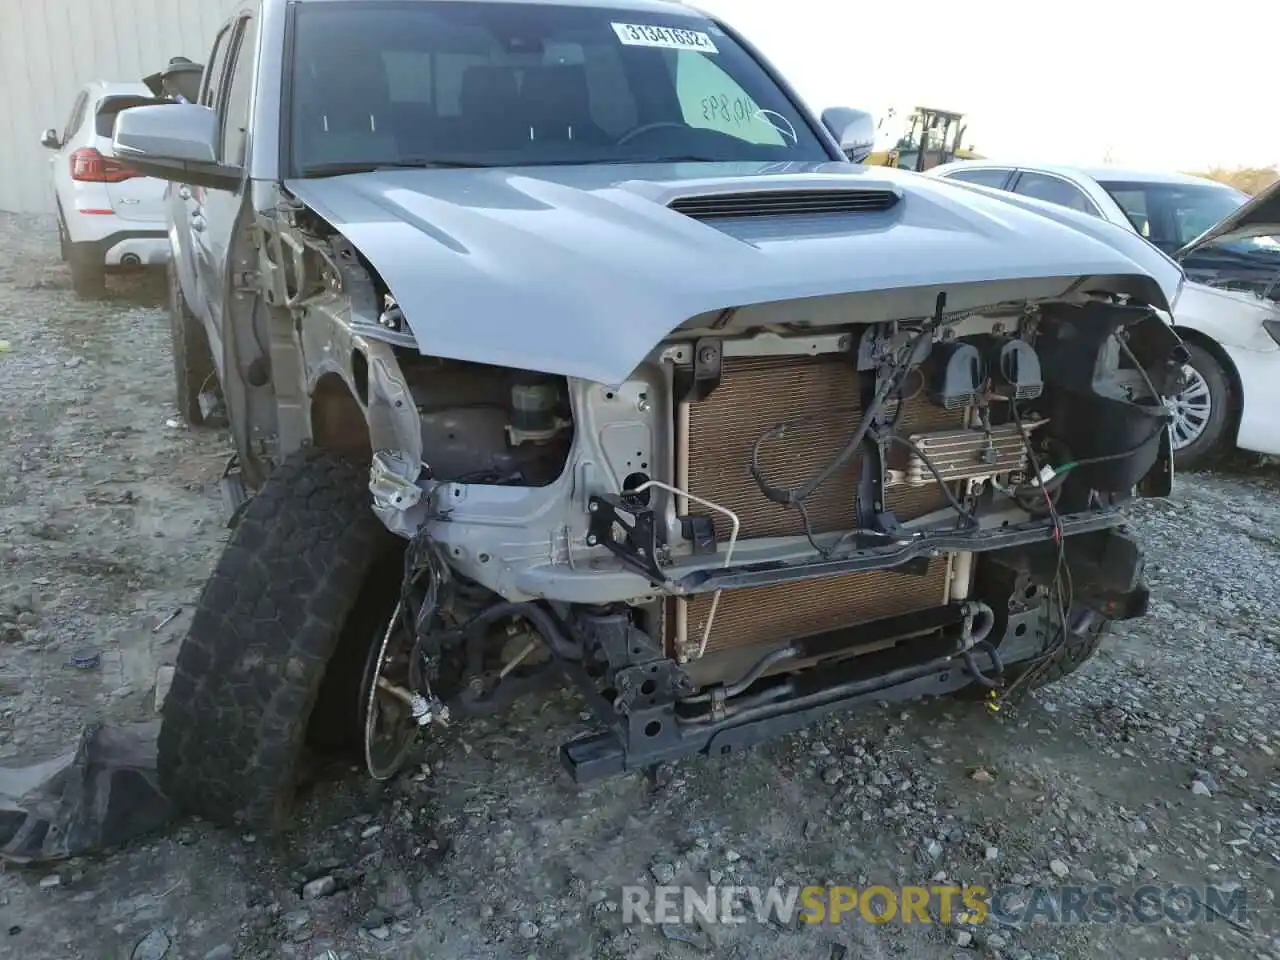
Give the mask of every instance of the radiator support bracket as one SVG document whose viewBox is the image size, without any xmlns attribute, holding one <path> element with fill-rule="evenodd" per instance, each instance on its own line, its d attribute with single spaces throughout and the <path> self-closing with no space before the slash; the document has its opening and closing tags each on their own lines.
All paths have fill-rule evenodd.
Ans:
<svg viewBox="0 0 1280 960">
<path fill-rule="evenodd" d="M 588 546 L 603 546 L 616 556 L 623 564 L 644 576 L 656 587 L 667 582 L 668 578 L 658 564 L 659 543 L 657 522 L 653 509 L 630 502 L 614 495 L 592 495 L 588 502 L 589 521 L 587 539 Z M 620 540 L 617 535 L 620 530 L 623 534 Z"/>
</svg>

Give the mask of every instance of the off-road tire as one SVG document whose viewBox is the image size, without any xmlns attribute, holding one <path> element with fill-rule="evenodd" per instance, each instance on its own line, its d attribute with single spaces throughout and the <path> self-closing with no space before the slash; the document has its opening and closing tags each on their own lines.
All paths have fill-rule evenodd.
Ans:
<svg viewBox="0 0 1280 960">
<path fill-rule="evenodd" d="M 206 423 L 200 404 L 200 393 L 216 385 L 216 369 L 205 330 L 188 305 L 175 267 L 171 260 L 166 268 L 169 294 L 169 314 L 176 400 L 180 416 L 189 426 L 200 426 Z"/>
<path fill-rule="evenodd" d="M 306 450 L 289 457 L 268 476 L 260 492 L 249 502 L 198 601 L 189 631 L 178 653 L 175 678 L 163 706 L 157 767 L 164 792 L 178 808 L 224 825 L 239 824 L 266 831 L 286 829 L 303 763 L 309 723 L 316 708 L 324 676 L 371 569 L 391 538 L 371 511 L 365 472 L 329 452 Z"/>
<path fill-rule="evenodd" d="M 1213 353 L 1197 343 L 1185 343 L 1190 356 L 1189 364 L 1204 378 L 1210 393 L 1211 411 L 1203 432 L 1192 443 L 1174 453 L 1175 471 L 1209 468 L 1230 451 L 1227 435 L 1233 420 L 1234 392 L 1230 376 Z"/>
<path fill-rule="evenodd" d="M 82 299 L 99 299 L 105 296 L 106 290 L 105 266 L 100 252 L 95 245 L 71 243 L 68 256 L 73 292 Z"/>
</svg>

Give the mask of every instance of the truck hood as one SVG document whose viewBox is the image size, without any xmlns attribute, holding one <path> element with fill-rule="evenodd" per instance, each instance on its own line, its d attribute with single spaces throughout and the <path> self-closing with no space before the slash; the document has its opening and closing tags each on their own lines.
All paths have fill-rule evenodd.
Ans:
<svg viewBox="0 0 1280 960">
<path fill-rule="evenodd" d="M 1238 208 L 1174 254 L 1175 258 L 1180 260 L 1193 251 L 1211 242 L 1262 236 L 1280 236 L 1280 181 L 1278 181 Z"/>
<path fill-rule="evenodd" d="M 1170 309 L 1184 277 L 1175 262 L 1130 232 L 1084 214 L 901 171 L 831 162 L 815 164 L 709 163 L 392 170 L 286 181 L 285 188 L 341 232 L 372 263 L 401 307 L 423 354 L 572 376 L 614 385 L 626 379 L 664 337 L 695 318 L 753 304 L 778 304 L 778 323 L 811 298 L 864 294 L 862 315 L 879 320 L 926 316 L 938 291 L 947 290 L 949 311 L 972 309 L 1012 298 L 1061 296 L 1083 287 L 1130 294 L 1160 309 Z M 669 203 L 692 200 L 697 208 L 671 209 Z"/>
</svg>

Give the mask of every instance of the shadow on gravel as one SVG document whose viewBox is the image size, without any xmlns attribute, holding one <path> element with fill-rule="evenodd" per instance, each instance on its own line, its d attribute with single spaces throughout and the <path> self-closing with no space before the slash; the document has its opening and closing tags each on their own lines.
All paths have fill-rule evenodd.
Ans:
<svg viewBox="0 0 1280 960">
<path fill-rule="evenodd" d="M 167 283 L 164 268 L 149 267 L 140 269 L 108 273 L 106 296 L 100 299 L 77 301 L 86 305 L 119 306 L 125 308 L 164 308 L 167 303 Z M 64 263 L 42 264 L 35 276 L 29 276 L 15 284 L 19 289 L 61 291 L 73 297 L 69 270 Z"/>
<path fill-rule="evenodd" d="M 162 308 L 166 306 L 168 297 L 166 275 L 163 268 L 147 268 L 142 270 L 108 275 L 107 301 L 130 307 L 155 308 Z"/>
<path fill-rule="evenodd" d="M 1211 467 L 1200 468 L 1183 472 L 1180 476 L 1197 478 L 1208 480 L 1215 476 L 1249 484 L 1264 489 L 1280 489 L 1280 459 L 1239 451 L 1235 451 L 1224 456 Z"/>
</svg>

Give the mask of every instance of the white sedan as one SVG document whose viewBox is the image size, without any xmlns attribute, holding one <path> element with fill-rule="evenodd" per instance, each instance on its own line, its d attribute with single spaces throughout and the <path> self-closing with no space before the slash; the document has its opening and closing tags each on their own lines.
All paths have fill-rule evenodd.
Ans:
<svg viewBox="0 0 1280 960">
<path fill-rule="evenodd" d="M 1174 324 L 1191 353 L 1182 391 L 1170 402 L 1175 463 L 1182 468 L 1205 464 L 1232 446 L 1262 454 L 1280 456 L 1280 289 L 1280 183 L 1254 198 L 1214 181 L 1182 174 L 1135 172 L 1108 167 L 1084 168 L 1062 166 L 1005 164 L 982 160 L 952 162 L 928 170 L 929 175 L 1011 192 L 1080 210 L 1133 230 L 1181 263 L 1189 279 L 1174 309 Z"/>
</svg>

